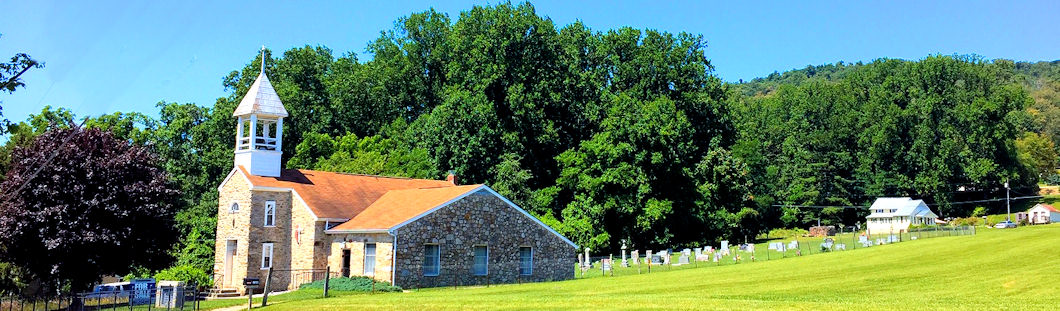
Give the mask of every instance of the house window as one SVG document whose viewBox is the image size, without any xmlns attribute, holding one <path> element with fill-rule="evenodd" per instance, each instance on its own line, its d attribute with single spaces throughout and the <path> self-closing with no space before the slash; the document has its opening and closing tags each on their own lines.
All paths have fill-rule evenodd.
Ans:
<svg viewBox="0 0 1060 311">
<path fill-rule="evenodd" d="M 364 251 L 363 275 L 368 276 L 374 276 L 374 273 L 376 261 L 376 243 L 366 243 Z"/>
<path fill-rule="evenodd" d="M 237 202 L 232 202 L 230 206 L 230 213 L 235 213 L 239 211 L 239 206 Z"/>
<path fill-rule="evenodd" d="M 519 252 L 520 263 L 519 270 L 520 275 L 531 275 L 533 268 L 533 253 L 531 247 L 520 247 Z"/>
<path fill-rule="evenodd" d="M 435 244 L 428 244 L 424 246 L 424 250 L 423 273 L 426 276 L 438 276 L 440 269 L 440 252 L 439 245 Z"/>
<path fill-rule="evenodd" d="M 276 205 L 275 201 L 266 201 L 265 203 L 264 226 L 271 227 L 275 226 L 275 209 Z"/>
<path fill-rule="evenodd" d="M 487 246 L 482 245 L 473 247 L 474 257 L 472 271 L 474 275 L 479 275 L 479 276 L 488 274 L 488 250 Z"/>
<path fill-rule="evenodd" d="M 262 243 L 262 257 L 261 268 L 264 269 L 271 268 L 273 260 L 273 243 Z"/>
</svg>

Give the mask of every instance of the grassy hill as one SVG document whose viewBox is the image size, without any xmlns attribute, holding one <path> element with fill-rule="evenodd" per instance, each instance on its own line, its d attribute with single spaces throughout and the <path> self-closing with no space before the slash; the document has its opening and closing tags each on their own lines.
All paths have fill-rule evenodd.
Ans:
<svg viewBox="0 0 1060 311">
<path fill-rule="evenodd" d="M 829 309 L 889 310 L 904 309 L 1052 309 L 1060 297 L 1055 285 L 1060 278 L 1060 259 L 1057 248 L 1060 244 L 1060 224 L 1007 230 L 982 229 L 974 236 L 943 237 L 848 251 L 745 264 L 654 272 L 650 274 L 590 278 L 559 282 L 452 289 L 448 288 L 425 289 L 404 293 L 370 294 L 337 293 L 337 297 L 318 299 L 319 291 L 300 291 L 271 298 L 269 310 L 338 309 L 420 310 L 507 309 L 577 309 L 581 310 L 622 309 Z"/>
</svg>

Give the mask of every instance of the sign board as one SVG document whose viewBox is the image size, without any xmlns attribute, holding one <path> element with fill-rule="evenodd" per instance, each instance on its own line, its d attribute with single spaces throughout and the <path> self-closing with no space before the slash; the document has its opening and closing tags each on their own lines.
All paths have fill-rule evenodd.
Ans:
<svg viewBox="0 0 1060 311">
<path fill-rule="evenodd" d="M 147 304 L 151 303 L 152 299 L 151 295 L 155 290 L 156 281 L 153 279 L 135 279 L 130 282 L 132 286 L 133 293 L 132 304 L 137 305 Z"/>
</svg>

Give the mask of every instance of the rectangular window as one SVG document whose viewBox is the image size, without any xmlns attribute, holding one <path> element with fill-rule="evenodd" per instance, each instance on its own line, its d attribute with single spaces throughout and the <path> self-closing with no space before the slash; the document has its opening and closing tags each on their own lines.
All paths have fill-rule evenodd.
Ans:
<svg viewBox="0 0 1060 311">
<path fill-rule="evenodd" d="M 273 260 L 273 243 L 262 243 L 262 258 L 261 267 L 262 269 L 271 268 Z"/>
<path fill-rule="evenodd" d="M 435 244 L 428 244 L 424 246 L 424 251 L 423 272 L 425 276 L 438 276 L 440 271 L 440 250 L 439 245 Z"/>
<path fill-rule="evenodd" d="M 531 275 L 533 268 L 533 253 L 531 247 L 520 247 L 519 251 L 520 265 L 520 275 Z"/>
<path fill-rule="evenodd" d="M 266 201 L 265 203 L 264 226 L 269 227 L 275 226 L 275 208 L 276 204 L 275 201 Z"/>
<path fill-rule="evenodd" d="M 363 275 L 368 276 L 374 276 L 374 273 L 376 261 L 376 243 L 366 243 L 364 251 Z"/>
<path fill-rule="evenodd" d="M 473 246 L 474 256 L 474 260 L 472 269 L 474 275 L 479 275 L 479 276 L 488 274 L 488 250 L 487 246 L 480 245 L 480 246 Z"/>
</svg>

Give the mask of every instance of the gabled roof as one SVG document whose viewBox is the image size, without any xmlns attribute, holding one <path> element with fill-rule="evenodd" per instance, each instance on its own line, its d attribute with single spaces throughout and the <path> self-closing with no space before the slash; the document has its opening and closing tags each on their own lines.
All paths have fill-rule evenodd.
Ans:
<svg viewBox="0 0 1060 311">
<path fill-rule="evenodd" d="M 867 218 L 885 218 L 897 216 L 923 216 L 938 217 L 927 206 L 922 200 L 914 200 L 908 197 L 889 197 L 887 198 L 877 198 L 870 207 L 871 213 Z M 883 210 L 883 212 L 877 212 L 877 210 Z M 889 210 L 895 210 L 893 213 Z"/>
<path fill-rule="evenodd" d="M 576 244 L 492 189 L 485 185 L 478 185 L 454 186 L 443 188 L 399 190 L 390 191 L 354 218 L 325 232 L 338 234 L 356 232 L 387 232 L 393 234 L 393 230 L 397 230 L 403 226 L 461 199 L 469 195 L 477 193 L 494 196 L 559 238 L 567 244 L 577 248 Z"/>
<path fill-rule="evenodd" d="M 247 93 L 233 112 L 233 116 L 238 116 L 252 114 L 258 114 L 279 117 L 287 117 L 288 114 L 270 81 L 265 73 L 261 72 L 249 89 Z"/>
<path fill-rule="evenodd" d="M 393 228 L 454 200 L 461 198 L 468 193 L 480 189 L 483 185 L 464 185 L 450 187 L 423 189 L 393 190 L 388 192 L 352 219 L 333 228 L 336 231 L 354 231 L 385 230 Z"/>
<path fill-rule="evenodd" d="M 453 188 L 454 184 L 441 180 L 433 180 L 387 177 L 292 169 L 282 170 L 280 177 L 272 177 L 252 175 L 243 166 L 238 166 L 239 173 L 246 177 L 253 188 L 260 189 L 292 190 L 307 205 L 317 218 L 350 219 L 358 215 L 389 191 L 396 190 L 431 188 Z"/>
<path fill-rule="evenodd" d="M 1053 212 L 1060 212 L 1057 208 L 1051 205 L 1042 203 L 1038 203 L 1040 204 L 1036 204 L 1032 209 L 1040 206 L 1048 211 Z"/>
</svg>

